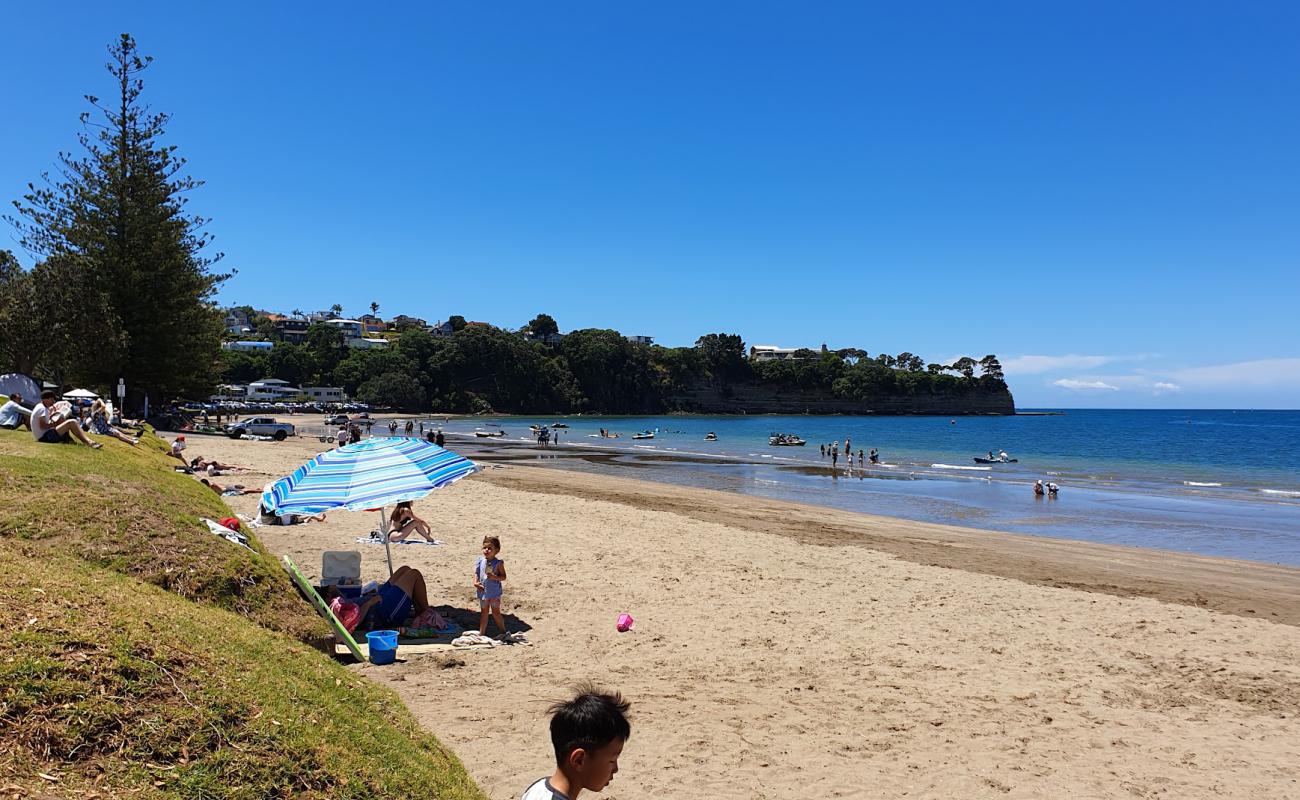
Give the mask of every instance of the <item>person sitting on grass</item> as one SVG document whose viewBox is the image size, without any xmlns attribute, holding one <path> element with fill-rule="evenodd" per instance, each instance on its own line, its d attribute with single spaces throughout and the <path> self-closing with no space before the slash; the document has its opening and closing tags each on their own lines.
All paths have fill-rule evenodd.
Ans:
<svg viewBox="0 0 1300 800">
<path fill-rule="evenodd" d="M 429 607 L 425 582 L 422 575 L 418 570 L 401 565 L 377 591 L 363 598 L 360 603 L 353 603 L 343 598 L 337 586 L 328 586 L 323 594 L 331 610 L 348 631 L 352 632 L 364 620 L 367 628 L 372 630 L 394 628 L 403 625 L 412 613 L 418 616 Z"/>
<path fill-rule="evenodd" d="M 169 455 L 179 460 L 183 464 L 187 463 L 182 453 L 186 446 L 185 435 L 177 435 L 170 448 Z"/>
<path fill-rule="evenodd" d="M 53 391 L 47 390 L 41 393 L 41 403 L 33 410 L 30 420 L 30 427 L 34 438 L 40 443 L 65 443 L 74 438 L 93 449 L 101 449 L 103 444 L 91 440 L 81 428 L 78 421 L 55 410 L 55 395 Z"/>
<path fill-rule="evenodd" d="M 430 526 L 425 521 L 414 514 L 411 501 L 405 501 L 397 504 L 390 516 L 390 527 L 389 542 L 399 542 L 404 540 L 413 532 L 417 532 L 429 542 L 435 541 L 431 534 Z"/>
<path fill-rule="evenodd" d="M 29 418 L 32 412 L 22 405 L 23 398 L 20 393 L 14 392 L 0 408 L 0 428 L 15 430 L 20 427 L 30 427 Z"/>
<path fill-rule="evenodd" d="M 107 405 L 100 399 L 95 399 L 90 407 L 89 414 L 89 422 L 90 430 L 99 435 L 111 436 L 133 446 L 139 444 L 139 439 L 130 436 L 113 426 L 109 423 Z"/>
<path fill-rule="evenodd" d="M 261 489 L 249 488 L 241 484 L 234 484 L 223 486 L 207 479 L 201 479 L 201 483 L 207 486 L 215 492 L 223 496 L 236 496 L 248 494 L 261 494 Z"/>
<path fill-rule="evenodd" d="M 570 701 L 555 704 L 551 708 L 550 734 L 557 765 L 552 775 L 534 782 L 521 796 L 521 800 L 576 800 L 583 790 L 599 792 L 608 785 L 618 770 L 618 759 L 630 734 L 630 724 L 626 716 L 631 704 L 617 692 L 606 693 L 589 684 L 578 687 L 576 696 Z"/>
</svg>

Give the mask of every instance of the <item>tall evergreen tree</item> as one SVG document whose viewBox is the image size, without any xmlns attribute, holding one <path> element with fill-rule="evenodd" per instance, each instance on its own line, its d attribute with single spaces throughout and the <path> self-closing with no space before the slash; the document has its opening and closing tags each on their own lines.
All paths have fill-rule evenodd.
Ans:
<svg viewBox="0 0 1300 800">
<path fill-rule="evenodd" d="M 50 259 L 72 259 L 104 297 L 118 328 L 110 333 L 126 342 L 121 352 L 102 352 L 77 372 L 99 385 L 112 385 L 122 376 L 135 397 L 145 390 L 157 399 L 208 392 L 214 382 L 222 328 L 221 318 L 211 302 L 217 287 L 227 276 L 210 270 L 222 254 L 204 255 L 212 236 L 202 231 L 208 220 L 186 213 L 187 194 L 203 183 L 181 173 L 187 161 L 175 154 L 176 147 L 162 142 L 169 114 L 153 112 L 141 99 L 144 86 L 140 76 L 153 59 L 138 54 L 132 36 L 125 34 L 109 50 L 108 72 L 114 77 L 117 96 L 109 103 L 89 94 L 86 98 L 96 111 L 81 114 L 84 130 L 78 137 L 85 154 L 79 157 L 61 151 L 57 175 L 43 174 L 44 186 L 29 185 L 23 200 L 13 202 L 19 216 L 5 218 L 17 229 L 20 244 L 31 253 Z"/>
</svg>

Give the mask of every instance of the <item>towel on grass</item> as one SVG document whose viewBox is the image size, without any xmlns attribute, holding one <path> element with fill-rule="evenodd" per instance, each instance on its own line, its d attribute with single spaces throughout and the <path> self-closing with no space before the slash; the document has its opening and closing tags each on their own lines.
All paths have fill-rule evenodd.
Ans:
<svg viewBox="0 0 1300 800">
<path fill-rule="evenodd" d="M 222 537 L 233 543 L 251 551 L 252 549 L 248 543 L 248 538 L 240 532 L 228 528 L 213 520 L 206 518 L 202 518 L 202 522 L 206 523 L 212 533 Z"/>
</svg>

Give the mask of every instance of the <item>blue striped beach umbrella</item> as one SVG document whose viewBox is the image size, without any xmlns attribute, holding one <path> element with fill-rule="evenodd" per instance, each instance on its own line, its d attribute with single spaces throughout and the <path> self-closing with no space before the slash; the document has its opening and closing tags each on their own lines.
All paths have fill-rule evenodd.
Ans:
<svg viewBox="0 0 1300 800">
<path fill-rule="evenodd" d="M 438 489 L 475 472 L 479 467 L 463 456 L 423 440 L 409 437 L 388 437 L 368 439 L 319 454 L 290 474 L 269 485 L 262 493 L 262 503 L 272 514 L 313 514 L 342 508 L 353 511 L 375 509 L 405 501 L 417 500 Z M 380 524 L 387 547 L 387 515 Z"/>
</svg>

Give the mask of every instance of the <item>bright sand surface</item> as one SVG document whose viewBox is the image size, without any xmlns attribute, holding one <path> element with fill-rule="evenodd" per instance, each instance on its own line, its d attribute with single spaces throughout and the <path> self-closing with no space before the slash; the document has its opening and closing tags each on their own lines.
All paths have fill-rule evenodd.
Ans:
<svg viewBox="0 0 1300 800">
<path fill-rule="evenodd" d="M 1300 797 L 1300 571 L 1264 565 L 954 528 L 616 478 L 505 465 L 439 491 L 415 505 L 445 546 L 396 546 L 395 559 L 424 571 L 433 604 L 472 607 L 471 571 L 484 534 L 500 535 L 508 576 L 503 607 L 511 626 L 526 630 L 532 644 L 413 656 L 393 666 L 355 668 L 398 692 L 420 721 L 455 751 L 491 798 L 513 798 L 553 767 L 544 709 L 580 679 L 619 689 L 631 700 L 633 733 L 606 798 L 1039 797 Z M 293 556 L 310 576 L 318 575 L 322 550 L 359 549 L 365 578 L 384 578 L 383 546 L 353 543 L 377 523 L 377 514 L 335 512 L 324 523 L 257 530 L 268 549 Z M 189 452 L 248 466 L 254 471 L 216 479 L 255 486 L 288 472 L 325 446 L 310 438 L 270 444 L 191 435 Z M 633 632 L 617 634 L 614 619 L 623 610 L 637 618 Z M 256 496 L 230 498 L 232 508 L 251 515 Z"/>
</svg>

